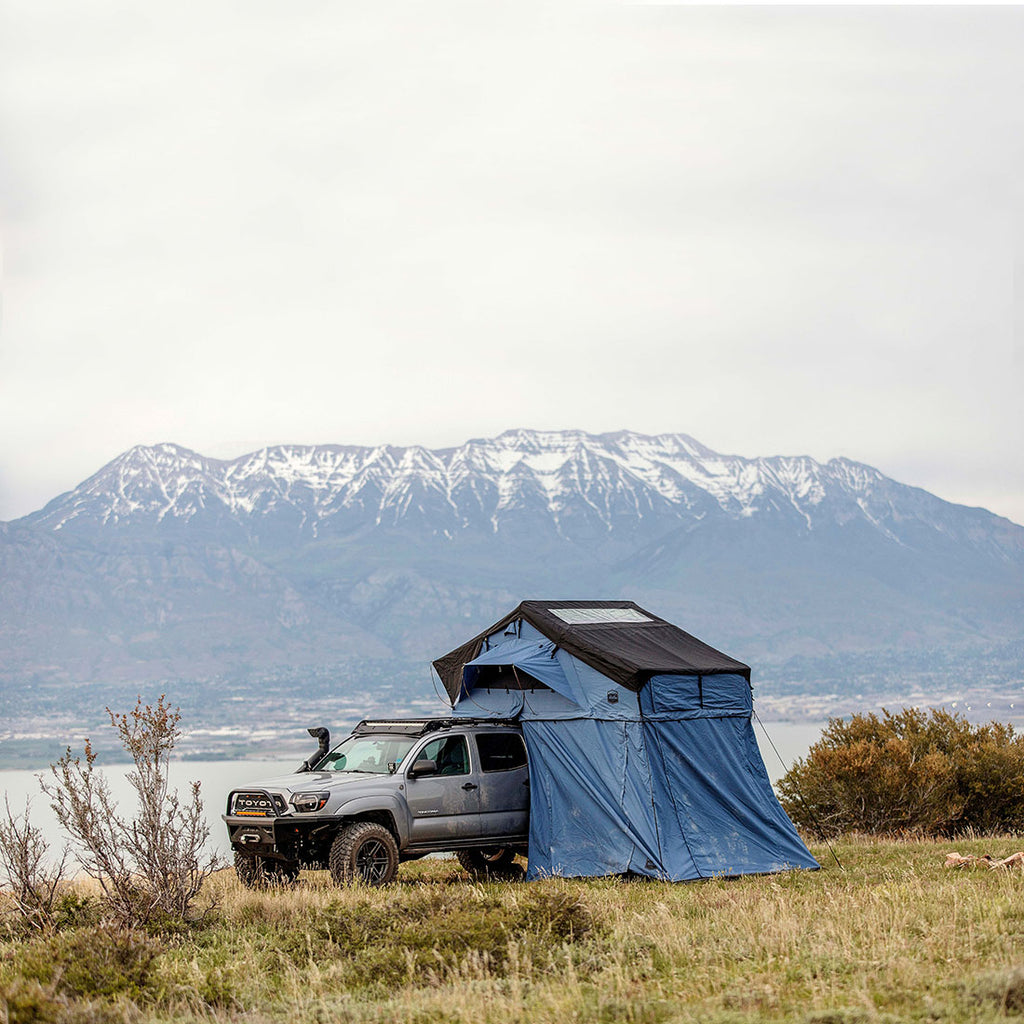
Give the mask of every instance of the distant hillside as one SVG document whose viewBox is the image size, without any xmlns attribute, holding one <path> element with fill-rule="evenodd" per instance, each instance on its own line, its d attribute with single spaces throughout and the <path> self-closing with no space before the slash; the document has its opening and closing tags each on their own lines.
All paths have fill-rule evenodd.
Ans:
<svg viewBox="0 0 1024 1024">
<path fill-rule="evenodd" d="M 1018 650 L 1024 631 L 1024 528 L 983 510 L 954 505 L 845 458 L 821 464 L 808 457 L 746 458 L 717 454 L 687 435 L 514 431 L 449 449 L 281 445 L 226 462 L 170 444 L 133 448 L 38 512 L 0 527 L 0 681 L 195 678 L 331 666 L 354 673 L 390 664 L 398 673 L 426 671 L 427 662 L 527 597 L 630 597 L 755 667 L 754 678 L 788 678 L 806 671 L 842 679 L 842 662 L 915 665 L 923 678 L 973 652 Z"/>
</svg>

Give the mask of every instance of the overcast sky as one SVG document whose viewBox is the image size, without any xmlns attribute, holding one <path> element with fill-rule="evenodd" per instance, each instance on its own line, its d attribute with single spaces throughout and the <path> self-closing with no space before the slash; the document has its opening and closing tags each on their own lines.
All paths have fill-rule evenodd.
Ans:
<svg viewBox="0 0 1024 1024">
<path fill-rule="evenodd" d="M 0 521 L 31 512 L 131 445 L 169 440 L 223 458 L 278 442 L 451 445 L 516 426 L 688 433 L 721 452 L 853 457 L 953 501 L 984 506 L 1024 524 L 1024 313 L 1021 306 L 1024 157 L 1024 11 L 1020 8 L 784 8 L 286 4 L 10 0 L 0 14 L 0 238 L 4 254 L 0 338 Z"/>
</svg>

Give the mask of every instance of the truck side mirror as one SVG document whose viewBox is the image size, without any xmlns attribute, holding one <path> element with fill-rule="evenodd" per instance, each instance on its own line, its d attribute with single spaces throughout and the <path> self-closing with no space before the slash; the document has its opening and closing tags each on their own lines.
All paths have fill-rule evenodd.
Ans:
<svg viewBox="0 0 1024 1024">
<path fill-rule="evenodd" d="M 422 775 L 436 774 L 437 769 L 437 765 L 436 761 L 430 759 L 422 758 L 416 761 L 412 766 L 409 772 L 409 778 L 415 778 Z"/>
</svg>

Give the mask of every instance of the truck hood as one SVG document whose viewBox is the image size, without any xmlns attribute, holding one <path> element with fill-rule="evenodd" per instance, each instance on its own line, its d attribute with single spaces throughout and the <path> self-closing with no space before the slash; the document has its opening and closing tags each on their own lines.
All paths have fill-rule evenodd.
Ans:
<svg viewBox="0 0 1024 1024">
<path fill-rule="evenodd" d="M 381 782 L 385 780 L 396 779 L 395 775 L 349 772 L 306 772 L 253 781 L 233 788 L 233 792 L 248 789 L 262 789 L 278 791 L 286 791 L 290 793 L 329 790 L 355 783 Z"/>
</svg>

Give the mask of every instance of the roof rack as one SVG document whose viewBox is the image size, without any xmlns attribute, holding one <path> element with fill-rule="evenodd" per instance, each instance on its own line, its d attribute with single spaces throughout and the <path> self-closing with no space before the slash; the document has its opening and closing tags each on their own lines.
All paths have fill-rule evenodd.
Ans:
<svg viewBox="0 0 1024 1024">
<path fill-rule="evenodd" d="M 360 721 L 353 730 L 353 734 L 380 733 L 390 733 L 419 736 L 433 731 L 466 725 L 482 726 L 486 725 L 501 726 L 519 726 L 515 719 L 500 719 L 460 717 L 458 718 L 421 719 L 368 719 Z"/>
</svg>

